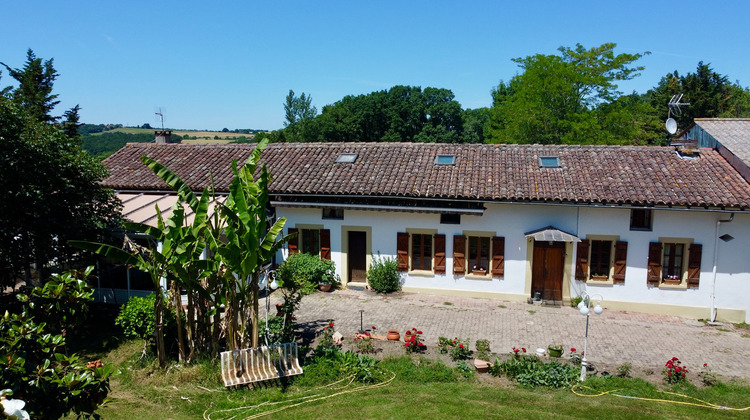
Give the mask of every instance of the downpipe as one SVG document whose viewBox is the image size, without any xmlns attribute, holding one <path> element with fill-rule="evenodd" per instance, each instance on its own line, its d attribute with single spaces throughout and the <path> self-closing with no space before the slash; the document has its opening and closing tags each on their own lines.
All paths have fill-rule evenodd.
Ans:
<svg viewBox="0 0 750 420">
<path fill-rule="evenodd" d="M 720 227 L 721 223 L 729 223 L 733 221 L 735 213 L 731 213 L 729 219 L 723 220 L 718 219 L 716 225 L 715 238 L 713 264 L 712 279 L 710 300 L 711 298 L 710 319 L 711 322 L 715 322 L 716 318 L 717 310 L 715 302 L 716 295 L 715 294 L 717 273 L 718 259 L 718 253 L 719 237 Z"/>
</svg>

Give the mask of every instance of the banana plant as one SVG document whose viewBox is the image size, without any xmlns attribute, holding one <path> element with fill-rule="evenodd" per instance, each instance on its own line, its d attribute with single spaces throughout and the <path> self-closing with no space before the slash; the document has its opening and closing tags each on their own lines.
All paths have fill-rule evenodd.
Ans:
<svg viewBox="0 0 750 420">
<path fill-rule="evenodd" d="M 270 263 L 276 253 L 291 236 L 287 236 L 278 240 L 287 219 L 281 218 L 269 227 L 267 221 L 267 208 L 269 203 L 268 186 L 272 178 L 263 164 L 257 182 L 254 177 L 262 150 L 267 146 L 267 141 L 261 141 L 243 165 L 238 169 L 236 160 L 231 166 L 235 176 L 230 185 L 229 195 L 220 209 L 225 228 L 226 241 L 217 243 L 217 256 L 227 268 L 227 273 L 224 277 L 226 287 L 227 305 L 230 310 L 228 341 L 230 349 L 237 349 L 249 346 L 258 347 L 259 343 L 258 317 L 259 279 L 262 267 Z M 248 330 L 248 322 L 252 326 Z"/>
<path fill-rule="evenodd" d="M 157 227 L 150 226 L 142 223 L 124 222 L 126 230 L 140 233 L 150 238 L 149 247 L 142 247 L 129 240 L 126 235 L 125 246 L 130 250 L 125 250 L 111 245 L 93 242 L 72 240 L 68 242 L 71 246 L 90 251 L 114 260 L 134 267 L 149 274 L 156 297 L 154 306 L 156 321 L 155 330 L 156 334 L 157 356 L 160 367 L 164 367 L 166 363 L 166 354 L 164 342 L 163 320 L 164 302 L 161 286 L 161 278 L 175 278 L 169 269 L 175 265 L 176 256 L 186 251 L 185 247 L 176 239 L 176 235 L 172 231 L 181 226 L 184 219 L 184 209 L 178 201 L 172 208 L 172 212 L 167 220 L 165 221 L 157 205 Z"/>
</svg>

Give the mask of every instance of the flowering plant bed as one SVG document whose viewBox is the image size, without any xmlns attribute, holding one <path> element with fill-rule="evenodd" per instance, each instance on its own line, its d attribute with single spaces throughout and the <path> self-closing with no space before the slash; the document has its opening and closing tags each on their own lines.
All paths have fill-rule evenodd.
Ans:
<svg viewBox="0 0 750 420">
<path fill-rule="evenodd" d="M 422 331 L 412 328 L 412 330 L 405 333 L 405 348 L 408 353 L 423 352 L 425 349 L 425 345 L 421 339 Z"/>
<path fill-rule="evenodd" d="M 674 384 L 683 382 L 687 380 L 686 376 L 689 371 L 686 366 L 682 366 L 681 361 L 676 357 L 674 357 L 665 363 L 665 367 L 663 371 L 665 381 L 669 384 Z"/>
</svg>

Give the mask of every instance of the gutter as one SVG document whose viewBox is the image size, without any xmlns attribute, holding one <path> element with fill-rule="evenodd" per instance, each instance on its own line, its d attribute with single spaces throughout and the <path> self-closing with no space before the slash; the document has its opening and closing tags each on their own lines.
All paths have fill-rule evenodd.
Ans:
<svg viewBox="0 0 750 420">
<path fill-rule="evenodd" d="M 719 232 L 721 223 L 729 223 L 733 221 L 734 217 L 734 213 L 731 213 L 729 219 L 724 220 L 718 219 L 716 225 L 714 250 L 712 275 L 711 290 L 710 298 L 711 302 L 710 307 L 710 321 L 715 323 L 717 309 L 715 302 L 716 295 L 715 294 L 717 273 L 718 259 Z"/>
</svg>

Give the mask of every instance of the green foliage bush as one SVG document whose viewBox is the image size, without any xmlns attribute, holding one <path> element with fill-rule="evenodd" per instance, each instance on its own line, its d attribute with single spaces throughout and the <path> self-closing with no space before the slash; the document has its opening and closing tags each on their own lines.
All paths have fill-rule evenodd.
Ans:
<svg viewBox="0 0 750 420">
<path fill-rule="evenodd" d="M 543 362 L 536 356 L 518 352 L 514 351 L 509 359 L 501 362 L 496 357 L 494 365 L 490 367 L 490 373 L 496 376 L 503 375 L 515 380 L 520 385 L 527 388 L 543 387 L 554 388 L 569 387 L 577 381 L 579 371 L 577 367 L 569 364 L 563 364 L 557 361 Z"/>
<path fill-rule="evenodd" d="M 71 328 L 81 319 L 78 305 L 66 306 L 66 302 L 90 301 L 91 297 L 83 282 L 75 282 L 73 273 L 64 273 L 43 287 L 33 289 L 34 298 L 21 294 L 18 299 L 25 303 L 21 314 L 11 314 L 6 311 L 0 320 L 0 385 L 11 390 L 14 398 L 27 402 L 25 408 L 33 418 L 59 418 L 72 411 L 81 416 L 89 416 L 104 403 L 109 390 L 109 378 L 115 372 L 112 365 L 103 366 L 98 360 L 85 366 L 79 363 L 78 355 L 65 356 L 66 341 L 60 330 L 60 324 Z M 38 310 L 42 307 L 50 308 L 51 312 L 46 315 Z M 62 317 L 64 321 L 52 320 L 51 316 Z M 40 305 L 32 308 L 32 302 Z"/>
<path fill-rule="evenodd" d="M 129 299 L 126 305 L 123 306 L 120 313 L 115 320 L 116 325 L 122 327 L 124 332 L 127 337 L 149 340 L 154 335 L 155 329 L 155 318 L 154 306 L 156 295 L 152 293 L 145 297 L 140 297 L 134 296 Z M 174 327 L 175 321 L 175 314 L 171 311 L 164 311 L 165 330 L 171 331 Z M 165 298 L 165 308 L 167 302 Z"/>
<path fill-rule="evenodd" d="M 302 295 L 308 295 L 314 292 L 320 283 L 326 282 L 335 285 L 338 283 L 335 273 L 335 265 L 332 261 L 322 259 L 318 256 L 314 256 L 306 253 L 293 253 L 280 265 L 276 271 L 277 275 L 277 280 L 282 288 L 299 290 Z"/>
<path fill-rule="evenodd" d="M 377 257 L 373 256 L 371 268 L 367 271 L 367 280 L 370 287 L 378 293 L 388 293 L 396 291 L 400 288 L 400 283 L 401 277 L 398 268 L 398 263 L 397 258 Z"/>
</svg>

